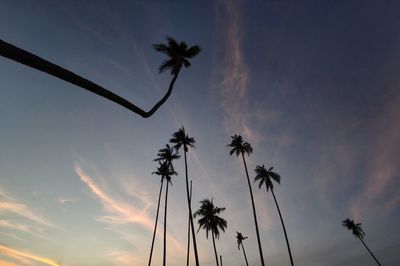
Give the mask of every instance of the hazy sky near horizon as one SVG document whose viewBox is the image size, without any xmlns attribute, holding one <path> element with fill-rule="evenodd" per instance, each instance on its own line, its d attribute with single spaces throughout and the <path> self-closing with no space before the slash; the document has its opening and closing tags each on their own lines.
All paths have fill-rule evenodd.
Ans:
<svg viewBox="0 0 400 266">
<path fill-rule="evenodd" d="M 151 174 L 157 166 L 152 159 L 182 124 L 197 143 L 188 156 L 189 176 L 193 183 L 193 209 L 197 209 L 202 198 L 213 198 L 215 205 L 227 208 L 221 216 L 228 221 L 228 228 L 216 243 L 225 265 L 244 265 L 243 254 L 237 249 L 235 232 L 239 231 L 250 238 L 244 241 L 250 265 L 260 265 L 248 188 L 241 159 L 230 155 L 227 146 L 232 134 L 240 134 L 253 145 L 254 152 L 247 160 L 252 179 L 256 165 L 274 166 L 283 178 L 275 190 L 285 220 L 296 266 L 374 265 L 372 259 L 359 241 L 341 226 L 341 221 L 349 217 L 361 222 L 366 233 L 366 242 L 385 266 L 398 266 L 400 259 L 400 171 L 400 3 L 395 1 L 178 1 L 0 1 L 0 38 L 73 71 L 111 90 L 147 110 L 164 94 L 171 78 L 169 73 L 158 74 L 157 68 L 166 57 L 154 51 L 151 44 L 164 42 L 167 35 L 202 47 L 202 53 L 192 60 L 192 67 L 182 70 L 170 99 L 150 118 L 144 119 L 115 104 L 75 86 L 1 57 L 0 70 L 0 265 L 11 266 L 61 265 L 70 266 L 147 265 L 160 182 L 158 177 Z M 174 163 L 178 174 L 169 190 L 168 207 L 168 265 L 184 265 L 186 260 L 187 209 L 183 160 Z M 253 183 L 264 255 L 267 265 L 282 266 L 290 264 L 279 218 L 271 195 Z M 201 230 L 197 235 L 201 265 L 215 265 L 212 243 Z M 162 262 L 163 200 L 153 259 L 155 266 Z"/>
</svg>

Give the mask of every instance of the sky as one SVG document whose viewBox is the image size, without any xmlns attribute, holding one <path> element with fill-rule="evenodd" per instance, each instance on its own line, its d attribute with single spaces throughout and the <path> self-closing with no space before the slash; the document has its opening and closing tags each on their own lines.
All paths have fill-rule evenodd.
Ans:
<svg viewBox="0 0 400 266">
<path fill-rule="evenodd" d="M 188 155 L 189 178 L 193 181 L 192 209 L 197 210 L 202 199 L 212 198 L 215 206 L 227 208 L 221 215 L 228 223 L 227 229 L 215 243 L 225 265 L 245 265 L 243 255 L 237 248 L 235 235 L 237 230 L 249 237 L 244 242 L 250 265 L 260 265 L 249 192 L 242 161 L 229 153 L 230 135 L 239 134 L 252 145 L 254 152 L 246 158 L 252 180 L 256 165 L 273 166 L 283 180 L 274 190 L 284 218 L 295 264 L 301 266 L 374 265 L 374 261 L 358 240 L 340 224 L 347 217 L 362 223 L 366 243 L 385 266 L 398 266 L 400 261 L 400 173 L 400 34 L 399 1 L 178 1 L 36 1 L 2 0 L 0 4 L 0 38 L 70 70 L 99 84 L 148 111 L 165 92 L 171 79 L 169 72 L 158 74 L 158 67 L 166 58 L 152 49 L 152 44 L 164 42 L 167 35 L 200 46 L 202 51 L 192 62 L 192 66 L 182 70 L 170 98 L 152 117 L 145 119 L 111 102 L 75 86 L 4 58 L 0 58 L 0 265 L 9 266 L 63 265 L 70 266 L 146 265 L 149 255 L 160 182 L 159 177 L 151 174 L 158 165 L 152 161 L 181 125 L 197 142 Z M 178 173 L 169 189 L 167 227 L 167 265 L 184 265 L 186 260 L 187 222 L 188 213 L 185 186 L 184 163 L 182 158 L 174 163 Z M 281 224 L 271 194 L 252 183 L 265 261 L 269 265 L 282 266 L 290 264 Z M 215 265 L 212 242 L 201 229 L 197 237 L 201 265 Z M 162 200 L 153 260 L 153 265 L 161 265 L 162 257 L 164 200 Z"/>
</svg>

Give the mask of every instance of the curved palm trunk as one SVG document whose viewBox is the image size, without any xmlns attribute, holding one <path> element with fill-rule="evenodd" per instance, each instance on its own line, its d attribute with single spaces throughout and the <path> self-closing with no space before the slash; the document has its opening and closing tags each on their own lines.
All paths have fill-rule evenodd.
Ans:
<svg viewBox="0 0 400 266">
<path fill-rule="evenodd" d="M 164 237 L 163 254 L 163 266 L 166 266 L 166 236 L 167 218 L 167 206 L 168 192 L 169 182 L 167 181 L 166 189 L 165 200 L 165 204 L 164 221 Z"/>
<path fill-rule="evenodd" d="M 286 230 L 281 213 L 280 209 L 275 196 L 272 188 L 271 187 L 271 191 L 277 208 L 282 225 L 286 241 L 287 246 L 290 259 L 291 265 L 294 266 L 294 264 L 293 260 L 289 243 Z"/>
<path fill-rule="evenodd" d="M 177 73 L 173 78 L 170 84 L 167 92 L 159 102 L 157 102 L 151 110 L 147 112 L 132 103 L 108 90 L 68 70 L 39 57 L 15 46 L 0 40 L 0 55 L 9 59 L 46 73 L 73 84 L 103 97 L 120 105 L 144 118 L 147 118 L 154 114 L 161 105 L 169 98 L 176 80 L 180 71 L 180 67 Z"/>
<path fill-rule="evenodd" d="M 193 229 L 194 227 L 192 213 L 191 205 L 191 201 L 190 197 L 189 192 L 188 175 L 187 162 L 186 148 L 184 146 L 184 150 L 185 168 L 186 182 L 187 198 L 188 202 L 189 214 L 190 222 L 192 230 L 193 245 L 195 256 L 196 266 L 199 266 L 199 262 L 198 257 L 196 240 L 195 233 Z"/>
<path fill-rule="evenodd" d="M 214 250 L 215 253 L 216 265 L 219 266 L 218 257 L 216 248 L 215 241 L 214 233 L 212 231 L 212 238 Z"/>
<path fill-rule="evenodd" d="M 190 221 L 190 216 L 188 213 L 188 232 L 187 239 L 188 237 L 187 248 L 187 264 L 185 265 L 189 266 L 190 252 L 190 234 L 191 230 Z M 192 190 L 192 181 L 190 181 L 190 191 L 189 200 L 191 204 Z"/>
<path fill-rule="evenodd" d="M 359 237 L 359 238 L 363 244 L 366 249 L 367 249 L 370 254 L 374 259 L 379 266 L 381 266 L 381 264 L 378 260 L 374 255 L 371 250 L 370 250 L 362 239 L 362 238 Z"/>
<path fill-rule="evenodd" d="M 260 258 L 262 266 L 265 266 L 265 262 L 264 261 L 262 248 L 260 239 L 258 226 L 256 212 L 253 195 L 250 181 L 246 163 L 245 158 L 243 153 L 242 152 L 242 157 L 245 168 L 249 189 L 250 193 L 252 206 L 253 210 L 254 222 L 255 222 L 256 232 L 258 244 L 260 256 Z"/>
<path fill-rule="evenodd" d="M 243 243 L 242 241 L 241 244 L 242 248 L 244 255 L 244 256 L 246 263 L 247 266 L 249 265 L 248 262 L 245 250 Z"/>
<path fill-rule="evenodd" d="M 156 216 L 155 220 L 155 224 L 154 228 L 152 241 L 150 254 L 149 259 L 148 265 L 150 266 L 151 264 L 153 250 L 155 238 L 157 227 L 158 218 L 159 212 L 160 202 L 162 191 L 163 185 L 163 181 L 164 179 L 162 177 L 161 182 L 159 194 L 157 208 Z"/>
</svg>

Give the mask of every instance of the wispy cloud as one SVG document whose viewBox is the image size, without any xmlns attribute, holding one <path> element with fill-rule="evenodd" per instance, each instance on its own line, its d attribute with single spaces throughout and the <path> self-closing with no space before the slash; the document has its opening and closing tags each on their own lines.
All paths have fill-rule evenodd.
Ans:
<svg viewBox="0 0 400 266">
<path fill-rule="evenodd" d="M 226 133 L 229 134 L 239 133 L 244 135 L 247 139 L 253 142 L 257 142 L 262 138 L 260 134 L 250 126 L 251 115 L 249 111 L 249 101 L 248 97 L 249 87 L 248 88 L 249 80 L 248 67 L 246 65 L 242 51 L 242 33 L 239 1 L 217 1 L 216 6 L 217 29 L 218 35 L 223 36 L 222 42 L 223 46 L 221 50 L 222 55 L 218 55 L 218 78 L 216 84 L 221 102 L 223 113 L 223 125 Z"/>
<path fill-rule="evenodd" d="M 62 204 L 71 203 L 75 203 L 79 201 L 79 200 L 75 198 L 65 197 L 60 197 L 62 198 L 58 198 L 57 201 L 58 203 Z"/>
<path fill-rule="evenodd" d="M 101 189 L 94 181 L 91 177 L 84 173 L 82 169 L 78 166 L 75 166 L 75 170 L 82 182 L 83 182 L 89 187 L 91 191 L 102 203 L 106 210 L 117 215 L 118 216 L 106 216 L 99 219 L 113 223 L 128 223 L 130 222 L 139 224 L 144 226 L 150 230 L 152 230 L 152 220 L 141 210 L 134 207 L 118 201 L 114 199 Z"/>
<path fill-rule="evenodd" d="M 104 256 L 112 260 L 113 265 L 141 265 L 145 264 L 145 260 L 144 262 L 143 259 L 139 259 L 139 258 L 125 252 L 114 250 L 115 251 L 110 251 Z"/>
<path fill-rule="evenodd" d="M 369 174 L 362 191 L 353 201 L 351 208 L 351 212 L 354 218 L 359 219 L 365 216 L 368 210 L 383 205 L 386 211 L 389 211 L 400 204 L 400 195 L 397 188 L 400 185 L 397 179 L 400 168 L 398 159 L 400 156 L 400 125 L 398 122 L 398 115 L 400 112 L 400 94 L 398 94 L 390 104 L 388 104 L 374 125 L 374 135 L 375 144 L 372 145 L 373 151 L 368 172 Z"/>
<path fill-rule="evenodd" d="M 44 257 L 37 255 L 24 251 L 17 250 L 3 245 L 0 245 L 0 254 L 7 256 L 25 264 L 31 265 L 31 262 L 41 262 L 41 263 L 53 266 L 62 266 L 55 261 L 49 258 Z"/>
<path fill-rule="evenodd" d="M 37 223 L 47 226 L 52 227 L 57 227 L 42 215 L 36 212 L 31 209 L 26 205 L 21 203 L 9 202 L 0 202 L 0 212 L 10 212 L 21 216 Z"/>
<path fill-rule="evenodd" d="M 128 204 L 114 198 L 107 193 L 98 185 L 96 183 L 93 178 L 86 174 L 81 167 L 76 165 L 75 170 L 82 182 L 83 182 L 89 187 L 91 192 L 99 199 L 103 206 L 110 214 L 96 218 L 96 221 L 106 223 L 112 226 L 127 224 L 131 223 L 143 226 L 150 232 L 152 232 L 154 224 L 153 220 L 147 212 L 149 208 L 143 208 L 151 205 L 145 203 L 148 201 L 146 197 L 139 200 L 144 206 L 136 206 L 133 204 Z M 172 236 L 168 234 L 168 240 L 172 243 L 175 250 L 179 253 L 184 252 L 182 245 Z M 107 228 L 121 236 L 121 231 L 114 228 Z M 120 237 L 130 242 L 132 242 L 132 238 Z M 140 194 L 135 196 L 140 197 Z"/>
</svg>

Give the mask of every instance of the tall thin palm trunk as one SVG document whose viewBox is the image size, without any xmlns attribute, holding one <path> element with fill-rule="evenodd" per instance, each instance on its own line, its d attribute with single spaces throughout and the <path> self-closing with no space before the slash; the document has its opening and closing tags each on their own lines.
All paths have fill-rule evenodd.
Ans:
<svg viewBox="0 0 400 266">
<path fill-rule="evenodd" d="M 243 153 L 242 152 L 242 157 L 245 168 L 249 189 L 250 193 L 254 219 L 256 231 L 257 238 L 259 250 L 260 258 L 262 266 L 265 266 L 265 262 L 264 261 L 262 248 L 260 239 L 258 226 L 256 212 L 254 200 L 252 190 L 248 172 L 246 163 L 245 158 Z"/>
<path fill-rule="evenodd" d="M 218 257 L 216 247 L 214 233 L 212 230 L 212 238 L 214 250 L 215 253 L 216 265 L 219 266 Z"/>
<path fill-rule="evenodd" d="M 189 266 L 190 262 L 189 260 L 190 258 L 190 234 L 191 230 L 190 221 L 190 214 L 188 214 L 188 232 L 187 239 L 188 237 L 187 248 L 187 266 Z M 190 181 L 190 191 L 189 200 L 191 204 L 192 192 L 192 181 Z"/>
<path fill-rule="evenodd" d="M 361 239 L 363 238 L 358 237 L 364 246 L 368 251 L 370 254 L 374 259 L 379 266 L 381 266 L 381 264 L 372 252 L 367 246 L 363 240 Z"/>
<path fill-rule="evenodd" d="M 249 265 L 248 262 L 245 250 L 243 243 L 242 241 L 241 244 L 242 248 L 244 255 L 244 256 L 246 263 L 247 266 Z"/>
<path fill-rule="evenodd" d="M 164 221 L 164 237 L 163 254 L 163 266 L 166 266 L 166 239 L 167 221 L 167 206 L 168 192 L 169 182 L 167 181 L 166 189 L 165 200 L 165 204 Z"/>
<path fill-rule="evenodd" d="M 188 176 L 187 161 L 187 152 L 184 148 L 185 169 L 186 181 L 187 200 L 188 201 L 189 215 L 191 227 L 193 229 L 194 227 L 192 213 L 190 197 L 189 192 Z M 199 266 L 199 261 L 198 257 L 196 239 L 194 230 L 190 230 L 192 231 L 193 245 L 195 256 L 196 266 Z"/>
<path fill-rule="evenodd" d="M 148 265 L 150 266 L 151 264 L 153 250 L 156 233 L 158 220 L 158 219 L 160 203 L 161 196 L 162 192 L 163 184 L 163 179 L 162 177 L 161 182 L 160 189 L 158 199 L 157 209 L 155 221 L 155 225 L 154 228 L 152 241 L 150 254 L 149 259 Z"/>
<path fill-rule="evenodd" d="M 222 255 L 220 255 L 220 266 L 224 265 L 222 263 Z"/>
<path fill-rule="evenodd" d="M 279 206 L 276 199 L 273 189 L 271 187 L 271 191 L 277 208 L 282 225 L 286 241 L 287 246 L 290 259 L 291 265 L 294 266 L 294 264 L 292 256 L 290 247 L 286 230 L 284 223 Z"/>
<path fill-rule="evenodd" d="M 7 58 L 48 74 L 80 87 L 114 102 L 139 115 L 144 118 L 147 118 L 154 114 L 157 110 L 169 97 L 172 91 L 175 82 L 179 74 L 180 68 L 174 76 L 169 86 L 168 90 L 161 100 L 154 105 L 150 111 L 146 112 L 134 104 L 108 90 L 66 69 L 61 67 L 20 48 L 0 40 L 0 55 Z"/>
</svg>

